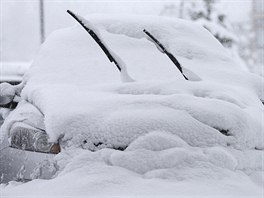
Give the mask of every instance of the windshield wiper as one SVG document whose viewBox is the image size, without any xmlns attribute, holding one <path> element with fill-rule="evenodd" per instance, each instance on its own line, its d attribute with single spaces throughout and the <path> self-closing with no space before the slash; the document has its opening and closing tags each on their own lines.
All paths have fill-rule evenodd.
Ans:
<svg viewBox="0 0 264 198">
<path fill-rule="evenodd" d="M 127 72 L 125 63 L 121 60 L 121 58 L 114 53 L 104 42 L 100 37 L 100 34 L 98 30 L 94 27 L 92 23 L 89 22 L 85 19 L 73 13 L 72 11 L 68 10 L 66 11 L 79 23 L 94 40 L 100 47 L 108 58 L 110 62 L 114 62 L 114 63 L 117 68 L 121 73 L 121 78 L 123 82 L 134 82 L 134 80 L 129 76 Z"/>
<path fill-rule="evenodd" d="M 184 74 L 182 68 L 180 64 L 174 55 L 167 50 L 154 36 L 145 29 L 143 31 L 158 48 L 161 52 L 166 54 L 175 65 L 181 73 L 186 80 L 188 80 L 188 79 Z"/>
<path fill-rule="evenodd" d="M 108 58 L 110 62 L 114 62 L 114 63 L 119 71 L 121 71 L 121 68 L 119 64 L 114 58 L 111 54 L 110 52 L 96 33 L 91 28 L 84 24 L 84 23 L 81 17 L 73 13 L 72 11 L 68 10 L 66 11 L 83 27 L 90 35 L 100 47 L 104 52 Z"/>
</svg>

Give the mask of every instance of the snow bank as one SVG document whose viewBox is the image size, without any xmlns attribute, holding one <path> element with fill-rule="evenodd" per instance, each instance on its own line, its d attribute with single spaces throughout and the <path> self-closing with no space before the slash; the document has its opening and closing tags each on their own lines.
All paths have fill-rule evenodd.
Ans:
<svg viewBox="0 0 264 198">
<path fill-rule="evenodd" d="M 209 148 L 208 151 L 203 152 L 199 149 L 188 152 L 188 148 L 175 148 L 156 153 L 146 150 L 142 150 L 142 154 L 132 156 L 134 151 L 125 152 L 109 149 L 103 149 L 97 152 L 92 152 L 81 149 L 68 150 L 63 152 L 56 156 L 57 163 L 62 169 L 54 179 L 48 180 L 43 180 L 37 179 L 24 184 L 15 182 L 11 182 L 7 185 L 0 186 L 2 196 L 30 196 L 34 197 L 53 196 L 63 197 L 72 196 L 114 197 L 118 196 L 129 197 L 170 197 L 174 196 L 181 197 L 209 197 L 262 197 L 262 181 L 253 174 L 254 181 L 241 171 L 236 171 L 232 170 L 236 162 L 226 151 L 221 148 Z M 136 167 L 145 167 L 144 173 L 136 173 L 131 170 L 137 170 Z M 158 161 L 170 156 L 173 157 L 166 161 L 167 167 L 164 167 L 164 162 Z M 133 162 L 131 164 L 119 161 L 121 157 Z M 232 160 L 227 164 L 219 163 L 222 160 Z M 183 154 L 180 158 L 174 158 L 176 153 Z M 150 167 L 163 167 L 165 168 L 151 170 Z M 153 164 L 148 164 L 148 160 L 152 160 Z M 174 163 L 175 167 L 169 167 Z M 141 168 L 137 172 L 143 172 Z M 137 159 L 142 161 L 131 161 Z M 218 164 L 223 164 L 223 168 Z M 219 155 L 214 156 L 215 152 Z M 215 161 L 218 165 L 215 167 Z M 210 159 L 212 162 L 206 161 Z M 114 167 L 113 163 L 117 164 Z M 144 157 L 144 160 L 140 157 Z M 151 157 L 150 159 L 145 157 Z"/>
<path fill-rule="evenodd" d="M 52 34 L 43 45 L 25 79 L 26 84 L 21 95 L 25 101 L 11 113 L 1 129 L 2 136 L 10 128 L 21 112 L 26 111 L 29 118 L 32 111 L 23 106 L 35 107 L 39 114 L 44 116 L 45 129 L 52 143 L 59 140 L 63 150 L 56 158 L 60 168 L 56 178 L 49 182 L 37 180 L 15 188 L 22 194 L 22 189 L 29 189 L 33 186 L 57 186 L 56 190 L 50 190 L 47 194 L 61 190 L 68 195 L 72 195 L 85 186 L 98 189 L 105 185 L 103 192 L 114 196 L 113 189 L 118 185 L 118 195 L 125 195 L 127 186 L 132 187 L 131 193 L 149 196 L 166 192 L 170 195 L 176 192 L 171 188 L 181 189 L 186 185 L 193 186 L 188 181 L 192 180 L 201 195 L 208 184 L 214 190 L 215 180 L 221 179 L 217 186 L 219 195 L 226 195 L 234 193 L 231 189 L 225 194 L 220 190 L 226 188 L 225 182 L 235 184 L 235 195 L 259 195 L 260 189 L 247 175 L 263 173 L 264 125 L 263 121 L 264 111 L 260 100 L 264 100 L 263 81 L 261 77 L 242 70 L 232 59 L 221 45 L 208 31 L 197 25 L 181 20 L 158 17 L 106 16 L 93 15 L 86 17 L 101 31 L 101 36 L 114 52 L 120 56 L 126 65 L 128 74 L 137 82 L 121 83 L 118 71 L 108 60 L 88 34 L 78 26 L 60 30 Z M 164 54 L 160 53 L 153 44 L 146 39 L 143 32 L 144 28 L 153 34 L 178 58 L 183 67 L 202 79 L 193 82 L 184 80 L 177 69 Z M 78 177 L 78 184 L 73 184 L 73 191 L 58 183 Z M 180 190 L 182 195 L 191 195 L 188 191 Z M 145 194 L 140 188 L 141 184 L 147 189 Z M 242 185 L 236 186 L 237 180 L 243 180 Z M 206 196 L 215 191 L 205 191 Z M 175 184 L 170 180 L 184 182 Z M 200 183 L 205 178 L 205 184 Z M 93 190 L 87 194 L 93 195 Z M 157 186 L 162 189 L 156 191 Z M 5 187 L 7 193 L 9 187 Z"/>
</svg>

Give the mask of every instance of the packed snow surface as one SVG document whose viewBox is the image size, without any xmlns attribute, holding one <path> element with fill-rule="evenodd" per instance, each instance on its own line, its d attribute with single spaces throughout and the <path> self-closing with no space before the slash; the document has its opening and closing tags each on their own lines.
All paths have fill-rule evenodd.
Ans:
<svg viewBox="0 0 264 198">
<path fill-rule="evenodd" d="M 34 180 L 25 184 L 13 183 L 1 186 L 3 195 L 32 195 L 103 196 L 128 195 L 161 196 L 188 195 L 249 196 L 263 196 L 263 173 L 264 125 L 263 121 L 264 111 L 261 101 L 264 101 L 263 78 L 246 71 L 234 60 L 229 55 L 217 40 L 205 29 L 191 22 L 181 20 L 158 17 L 111 16 L 92 15 L 86 17 L 100 31 L 102 40 L 125 62 L 127 72 L 136 82 L 122 83 L 119 72 L 89 35 L 79 25 L 54 32 L 43 45 L 31 68 L 24 79 L 26 83 L 21 95 L 23 101 L 7 118 L 1 129 L 1 138 L 5 136 L 16 120 L 20 122 L 23 116 L 28 118 L 33 114 L 39 115 L 26 121 L 35 125 L 44 117 L 44 126 L 51 142 L 60 142 L 63 150 L 53 159 L 59 168 L 53 180 Z M 148 41 L 144 33 L 143 28 L 152 33 L 169 51 L 175 55 L 188 75 L 196 76 L 196 81 L 186 81 L 166 55 L 161 53 L 152 42 Z"/>
</svg>

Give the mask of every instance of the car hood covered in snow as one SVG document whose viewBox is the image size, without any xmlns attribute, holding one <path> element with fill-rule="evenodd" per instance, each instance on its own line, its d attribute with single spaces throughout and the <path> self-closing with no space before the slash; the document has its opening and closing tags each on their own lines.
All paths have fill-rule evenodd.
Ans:
<svg viewBox="0 0 264 198">
<path fill-rule="evenodd" d="M 263 78 L 248 72 L 238 64 L 207 30 L 191 22 L 180 20 L 160 17 L 106 16 L 93 15 L 85 17 L 98 28 L 105 42 L 126 64 L 128 74 L 136 81 L 122 84 L 119 72 L 88 34 L 79 25 L 54 32 L 43 45 L 31 68 L 23 80 L 27 83 L 22 92 L 22 99 L 19 108 L 11 113 L 2 127 L 2 135 L 10 129 L 15 120 L 23 119 L 17 116 L 39 110 L 44 116 L 45 129 L 51 141 L 55 142 L 59 139 L 64 150 L 56 158 L 60 168 L 57 178 L 52 181 L 59 185 L 60 178 L 67 177 L 73 178 L 79 174 L 88 180 L 81 180 L 80 186 L 93 182 L 85 177 L 86 172 L 97 182 L 110 178 L 104 185 L 115 187 L 120 182 L 134 187 L 131 191 L 139 195 L 143 193 L 137 189 L 137 179 L 142 184 L 145 177 L 146 189 L 152 189 L 157 178 L 176 181 L 203 178 L 210 180 L 232 178 L 244 178 L 244 184 L 236 188 L 243 189 L 243 185 L 250 186 L 247 193 L 258 194 L 259 189 L 244 175 L 262 174 L 263 152 L 264 147 L 263 108 L 261 100 L 264 101 Z M 156 48 L 154 44 L 147 39 L 142 29 L 146 29 L 162 42 L 178 59 L 182 66 L 197 75 L 200 79 L 186 81 L 170 60 Z M 169 194 L 175 194 L 172 183 L 160 187 Z M 76 173 L 76 168 L 86 167 L 80 173 Z M 125 194 L 120 187 L 118 193 Z M 260 183 L 259 176 L 253 177 Z M 149 191 L 144 195 L 152 195 Z"/>
</svg>

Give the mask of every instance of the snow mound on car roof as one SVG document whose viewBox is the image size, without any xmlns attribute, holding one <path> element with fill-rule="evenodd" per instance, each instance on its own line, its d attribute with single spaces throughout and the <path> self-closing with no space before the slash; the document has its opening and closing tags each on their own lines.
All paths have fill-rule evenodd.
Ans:
<svg viewBox="0 0 264 198">
<path fill-rule="evenodd" d="M 191 153 L 191 147 L 222 147 L 227 149 L 214 151 L 225 159 L 232 159 L 228 167 L 232 169 L 237 166 L 235 160 L 245 161 L 248 155 L 242 155 L 234 154 L 233 150 L 238 149 L 244 152 L 251 151 L 257 155 L 264 149 L 263 134 L 263 106 L 260 100 L 264 100 L 263 91 L 263 78 L 245 71 L 227 54 L 225 50 L 208 31 L 192 23 L 181 20 L 158 17 L 104 17 L 96 15 L 86 17 L 98 27 L 105 42 L 123 59 L 126 64 L 128 72 L 136 82 L 120 84 L 119 71 L 110 63 L 101 50 L 84 30 L 78 26 L 60 30 L 52 34 L 43 45 L 41 49 L 25 79 L 27 83 L 22 93 L 22 98 L 36 106 L 44 115 L 46 131 L 52 141 L 60 140 L 62 146 L 66 148 L 73 147 L 79 147 L 94 151 L 104 148 L 112 148 L 121 150 L 128 149 L 128 153 L 118 154 L 112 159 L 112 163 L 133 170 L 142 168 L 134 168 L 123 161 L 134 160 L 134 156 L 146 158 L 146 171 L 163 168 L 167 166 L 153 164 L 152 157 L 161 161 L 183 155 L 181 149 L 170 154 L 157 154 L 158 150 L 163 149 L 161 145 L 156 145 L 152 140 L 164 142 L 169 153 L 170 148 L 186 145 L 183 152 L 187 154 L 187 161 L 191 158 L 196 159 Z M 143 32 L 144 28 L 157 37 L 179 60 L 183 66 L 200 76 L 202 80 L 194 82 L 185 81 L 177 69 L 164 54 L 160 53 L 153 44 L 146 39 Z M 260 168 L 260 161 L 252 164 L 253 169 Z M 209 160 L 212 158 L 198 155 L 198 159 Z M 174 162 L 166 168 L 176 167 Z M 146 150 L 140 155 L 141 151 L 136 148 Z M 168 134 L 174 137 L 170 141 Z M 7 121 L 3 128 L 9 126 Z M 160 135 L 152 135 L 158 131 Z M 201 148 L 200 152 L 207 152 Z M 139 139 L 144 136 L 144 141 Z"/>
</svg>

